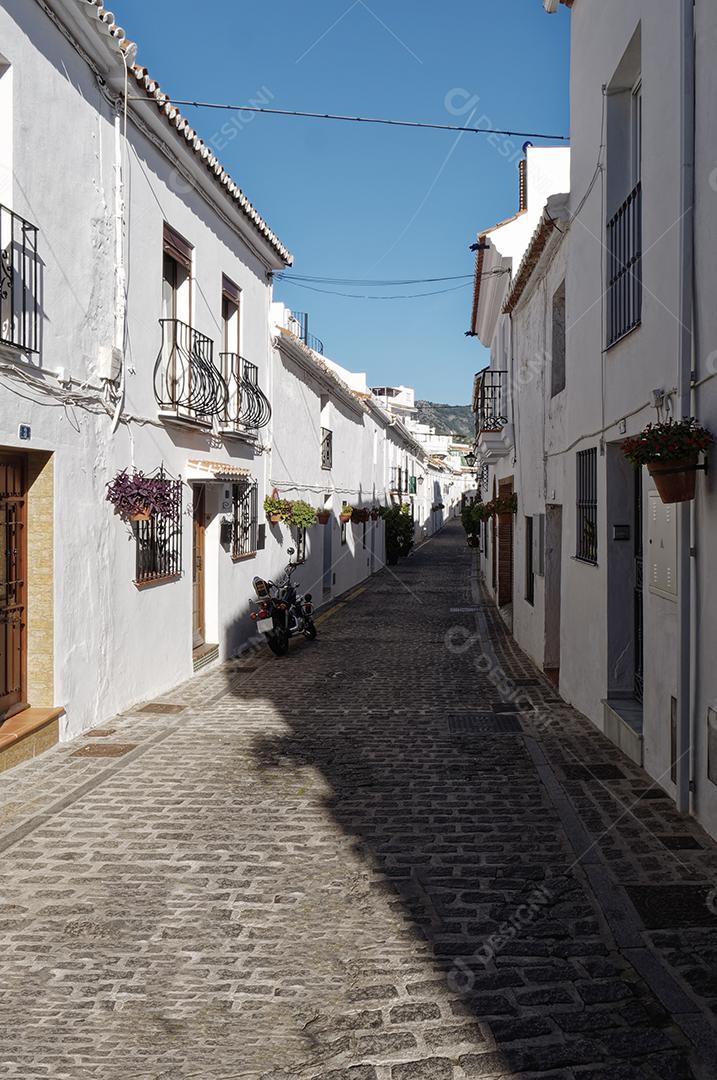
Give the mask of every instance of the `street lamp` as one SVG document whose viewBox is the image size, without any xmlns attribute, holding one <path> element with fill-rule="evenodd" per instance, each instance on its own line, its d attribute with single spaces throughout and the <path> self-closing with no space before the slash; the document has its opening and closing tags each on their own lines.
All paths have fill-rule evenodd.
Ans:
<svg viewBox="0 0 717 1080">
<path fill-rule="evenodd" d="M 465 461 L 468 467 L 471 468 L 475 465 L 477 459 L 475 454 L 473 451 L 469 451 L 469 453 L 465 455 Z"/>
</svg>

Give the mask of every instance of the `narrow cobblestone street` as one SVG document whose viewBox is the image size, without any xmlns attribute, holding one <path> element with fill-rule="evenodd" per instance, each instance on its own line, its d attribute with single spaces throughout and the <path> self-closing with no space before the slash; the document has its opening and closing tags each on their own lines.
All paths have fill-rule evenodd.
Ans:
<svg viewBox="0 0 717 1080">
<path fill-rule="evenodd" d="M 677 1080 L 716 1076 L 717 926 L 717 849 L 694 823 L 680 819 L 659 788 L 561 700 L 513 644 L 478 586 L 474 558 L 455 522 L 435 539 L 322 618 L 317 643 L 293 643 L 289 658 L 278 661 L 263 652 L 206 675 L 98 731 L 6 773 L 1 782 L 2 920 L 0 1076 L 57 1080 L 262 1077 L 268 1080 L 462 1080 L 476 1076 Z"/>
</svg>

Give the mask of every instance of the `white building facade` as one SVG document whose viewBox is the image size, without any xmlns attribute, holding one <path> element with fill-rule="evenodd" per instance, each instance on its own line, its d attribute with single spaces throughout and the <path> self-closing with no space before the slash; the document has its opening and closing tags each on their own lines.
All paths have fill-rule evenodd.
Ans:
<svg viewBox="0 0 717 1080">
<path fill-rule="evenodd" d="M 324 366 L 294 331 L 274 325 L 271 274 L 290 265 L 292 256 L 136 58 L 136 49 L 97 0 L 33 0 L 0 7 L 0 241 L 3 277 L 0 292 L 0 518 L 7 570 L 1 615 L 0 769 L 173 687 L 200 668 L 234 655 L 254 632 L 248 616 L 252 577 L 276 575 L 300 538 L 307 565 L 301 583 L 326 602 L 383 565 L 383 523 L 315 526 L 302 538 L 265 520 L 262 501 L 275 490 L 336 511 L 341 501 L 373 506 L 390 502 L 392 461 L 401 458 L 412 476 L 428 466 L 419 446 L 375 404 Z M 144 521 L 125 523 L 106 500 L 107 484 L 136 470 L 165 482 L 172 506 Z M 328 470 L 322 457 L 321 428 L 333 431 L 333 460 Z"/>
<path fill-rule="evenodd" d="M 646 469 L 635 470 L 622 453 L 622 442 L 656 420 L 694 416 L 713 433 L 717 431 L 714 282 L 716 121 L 712 104 L 716 87 L 712 57 L 717 38 L 717 8 L 701 0 L 573 0 L 572 12 L 570 184 L 552 184 L 539 209 L 541 219 L 495 308 L 502 314 L 475 327 L 485 333 L 510 319 L 513 405 L 508 417 L 519 504 L 512 523 L 514 575 L 499 601 L 510 607 L 515 638 L 551 676 L 564 698 L 585 714 L 675 799 L 679 811 L 693 813 L 712 834 L 717 834 L 717 685 L 713 657 L 716 633 L 712 556 L 717 526 L 717 502 L 709 476 L 698 472 L 694 502 L 663 504 Z M 487 583 L 494 579 L 489 536 Z M 532 375 L 514 378 L 533 363 Z"/>
</svg>

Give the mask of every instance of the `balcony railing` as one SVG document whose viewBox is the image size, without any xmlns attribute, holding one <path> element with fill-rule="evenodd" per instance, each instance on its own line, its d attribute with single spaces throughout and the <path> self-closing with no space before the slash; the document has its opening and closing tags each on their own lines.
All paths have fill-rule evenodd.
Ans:
<svg viewBox="0 0 717 1080">
<path fill-rule="evenodd" d="M 228 429 L 238 432 L 254 432 L 268 424 L 271 418 L 271 407 L 267 398 L 259 386 L 257 366 L 251 363 L 235 353 L 220 353 L 220 362 L 223 380 L 227 388 L 227 399 L 226 406 L 220 417 L 222 424 Z"/>
<path fill-rule="evenodd" d="M 38 257 L 38 229 L 4 206 L 0 206 L 0 343 L 16 348 L 21 352 L 34 353 L 39 352 L 39 303 L 40 265 Z"/>
<path fill-rule="evenodd" d="M 482 432 L 500 432 L 508 423 L 506 403 L 507 381 L 507 371 L 501 370 L 496 371 L 487 369 L 481 374 L 478 387 L 476 417 L 476 430 L 478 434 Z"/>
<path fill-rule="evenodd" d="M 179 419 L 208 423 L 215 417 L 221 418 L 226 412 L 229 394 L 226 382 L 214 363 L 212 340 L 181 321 L 173 319 L 161 319 L 162 335 L 162 344 L 155 367 L 154 383 L 155 397 L 161 409 L 172 413 Z"/>
<path fill-rule="evenodd" d="M 614 216 L 607 222 L 607 346 L 609 347 L 641 323 L 642 296 L 642 197 L 641 186 L 639 182 Z"/>
<path fill-rule="evenodd" d="M 294 312 L 287 309 L 285 316 L 285 327 L 314 351 L 322 355 L 324 354 L 324 344 L 320 339 L 309 333 L 309 315 L 305 312 Z"/>
</svg>

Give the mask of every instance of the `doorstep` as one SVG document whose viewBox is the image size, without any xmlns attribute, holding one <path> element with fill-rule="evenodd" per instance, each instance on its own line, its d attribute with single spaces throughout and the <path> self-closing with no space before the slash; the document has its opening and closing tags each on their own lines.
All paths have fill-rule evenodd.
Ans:
<svg viewBox="0 0 717 1080">
<path fill-rule="evenodd" d="M 219 645 L 206 643 L 193 650 L 192 658 L 193 660 L 193 672 L 196 673 L 219 659 Z"/>
<path fill-rule="evenodd" d="M 18 713 L 0 725 L 0 773 L 45 751 L 59 741 L 59 718 L 66 711 L 61 707 L 30 707 Z"/>
<path fill-rule="evenodd" d="M 633 697 L 603 699 L 604 713 L 604 733 L 614 743 L 634 762 L 643 767 L 643 705 Z"/>
</svg>

